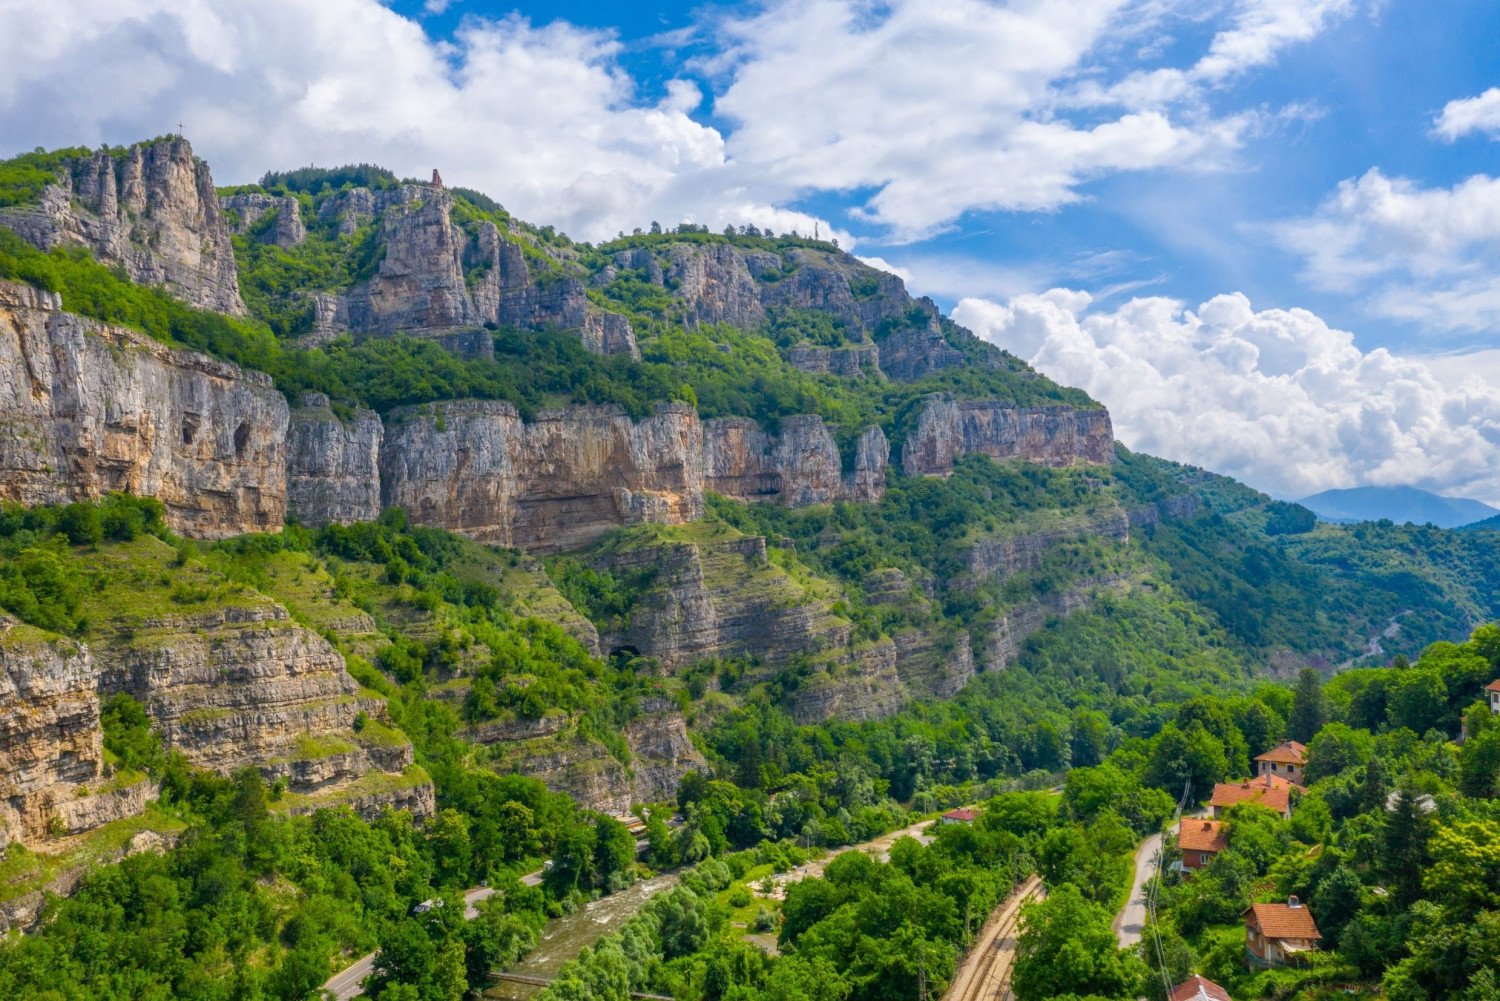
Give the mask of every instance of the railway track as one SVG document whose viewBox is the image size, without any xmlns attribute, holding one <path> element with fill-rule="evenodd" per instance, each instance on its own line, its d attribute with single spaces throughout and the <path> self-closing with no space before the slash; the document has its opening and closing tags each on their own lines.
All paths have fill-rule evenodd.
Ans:
<svg viewBox="0 0 1500 1001">
<path fill-rule="evenodd" d="M 960 965 L 943 1001 L 997 1001 L 1007 996 L 1011 971 L 1014 959 L 1019 918 L 1022 905 L 1030 900 L 1040 899 L 1045 892 L 1040 879 L 1034 875 L 1020 886 L 992 913 Z"/>
</svg>

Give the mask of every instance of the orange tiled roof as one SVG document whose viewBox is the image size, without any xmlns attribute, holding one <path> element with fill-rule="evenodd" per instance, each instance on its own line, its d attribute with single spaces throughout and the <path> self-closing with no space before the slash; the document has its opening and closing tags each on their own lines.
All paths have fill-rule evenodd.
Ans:
<svg viewBox="0 0 1500 1001">
<path fill-rule="evenodd" d="M 1184 817 L 1179 823 L 1179 847 L 1185 851 L 1208 852 L 1219 852 L 1225 850 L 1228 846 L 1227 834 L 1223 829 L 1222 823 L 1218 821 Z"/>
<path fill-rule="evenodd" d="M 1211 980 L 1195 974 L 1182 983 L 1172 988 L 1167 1001 L 1197 1001 L 1197 999 L 1209 999 L 1209 1001 L 1232 1001 L 1226 990 Z"/>
<path fill-rule="evenodd" d="M 1268 774 L 1236 783 L 1220 783 L 1215 785 L 1210 803 L 1213 807 L 1226 808 L 1245 802 L 1254 802 L 1276 811 L 1286 813 L 1290 802 L 1290 790 L 1294 788 L 1299 790 L 1303 788 L 1282 777 Z"/>
<path fill-rule="evenodd" d="M 1486 691 L 1493 691 L 1500 692 L 1500 679 L 1497 679 L 1486 686 Z"/>
<path fill-rule="evenodd" d="M 941 816 L 945 819 L 950 819 L 960 821 L 974 821 L 977 817 L 977 811 L 967 808 L 959 808 L 946 812 Z"/>
<path fill-rule="evenodd" d="M 1321 935 L 1309 910 L 1305 905 L 1293 906 L 1282 903 L 1255 903 L 1250 908 L 1263 935 L 1273 939 L 1321 939 Z"/>
<path fill-rule="evenodd" d="M 1269 751 L 1255 757 L 1255 761 L 1262 761 L 1303 765 L 1306 759 L 1306 746 L 1298 742 L 1289 740 L 1283 742 Z"/>
</svg>

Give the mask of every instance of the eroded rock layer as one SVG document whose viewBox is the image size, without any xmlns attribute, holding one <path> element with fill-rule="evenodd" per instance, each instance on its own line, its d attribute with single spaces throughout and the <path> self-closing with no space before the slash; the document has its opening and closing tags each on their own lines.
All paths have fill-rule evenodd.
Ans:
<svg viewBox="0 0 1500 1001">
<path fill-rule="evenodd" d="M 175 350 L 132 330 L 105 325 L 63 311 L 59 295 L 0 281 L 0 498 L 30 505 L 96 498 L 115 490 L 156 497 L 164 503 L 169 526 L 182 534 L 209 538 L 280 528 L 286 514 L 285 444 L 289 410 L 268 377 L 192 352 Z"/>
<path fill-rule="evenodd" d="M 1114 458 L 1114 438 L 1108 412 L 1102 408 L 1081 410 L 1065 405 L 1023 408 L 995 400 L 957 401 L 947 395 L 935 395 L 926 402 L 915 428 L 902 449 L 902 470 L 908 475 L 947 475 L 960 456 L 980 453 L 998 459 L 1016 458 L 1053 466 L 1065 466 L 1077 462 L 1108 465 Z"/>
<path fill-rule="evenodd" d="M 415 522 L 447 528 L 480 540 L 544 552 L 582 546 L 615 527 L 643 522 L 678 524 L 702 516 L 702 429 L 692 409 L 679 404 L 660 405 L 652 417 L 636 422 L 616 407 L 578 407 L 540 413 L 528 424 L 509 403 L 465 401 L 415 409 L 399 415 L 389 429 L 381 457 L 383 502 L 404 507 Z"/>
</svg>

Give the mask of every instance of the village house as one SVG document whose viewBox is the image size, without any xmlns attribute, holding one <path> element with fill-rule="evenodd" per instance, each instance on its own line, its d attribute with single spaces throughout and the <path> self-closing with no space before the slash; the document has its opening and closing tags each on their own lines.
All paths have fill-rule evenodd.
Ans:
<svg viewBox="0 0 1500 1001">
<path fill-rule="evenodd" d="M 1255 757 L 1258 775 L 1272 774 L 1286 779 L 1295 784 L 1302 785 L 1306 759 L 1306 745 L 1288 739 L 1269 751 Z"/>
<path fill-rule="evenodd" d="M 1293 894 L 1286 903 L 1255 903 L 1245 912 L 1247 961 L 1252 970 L 1298 963 L 1305 954 L 1317 949 L 1321 935 L 1309 910 Z"/>
<path fill-rule="evenodd" d="M 1179 822 L 1178 841 L 1183 869 L 1190 872 L 1204 867 L 1211 863 L 1217 854 L 1228 847 L 1227 834 L 1221 821 L 1192 817 L 1183 817 Z"/>
<path fill-rule="evenodd" d="M 1235 805 L 1245 802 L 1253 802 L 1279 813 L 1285 818 L 1291 817 L 1291 791 L 1303 792 L 1303 787 L 1287 779 L 1268 772 L 1260 777 L 1235 782 L 1215 784 L 1210 801 L 1214 818 L 1221 818 L 1226 810 Z"/>
<path fill-rule="evenodd" d="M 1168 1001 L 1232 1001 L 1226 990 L 1216 983 L 1200 975 L 1195 974 L 1172 988 L 1168 996 Z"/>
<path fill-rule="evenodd" d="M 1488 684 L 1485 689 L 1492 712 L 1500 714 L 1500 679 L 1496 679 Z"/>
<path fill-rule="evenodd" d="M 969 808 L 958 808 L 947 812 L 941 815 L 940 822 L 944 826 L 956 824 L 971 824 L 977 817 L 977 812 Z"/>
</svg>

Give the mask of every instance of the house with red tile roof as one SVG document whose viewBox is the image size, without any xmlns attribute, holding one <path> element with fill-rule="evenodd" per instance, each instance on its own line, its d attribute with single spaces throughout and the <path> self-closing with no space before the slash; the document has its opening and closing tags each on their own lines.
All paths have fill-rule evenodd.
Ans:
<svg viewBox="0 0 1500 1001">
<path fill-rule="evenodd" d="M 975 810 L 968 808 L 958 808 L 947 812 L 941 815 L 940 821 L 943 825 L 960 824 L 970 824 L 979 816 Z"/>
<path fill-rule="evenodd" d="M 1284 778 L 1267 773 L 1263 776 L 1236 782 L 1215 784 L 1210 801 L 1214 817 L 1221 818 L 1227 809 L 1242 802 L 1253 802 L 1279 813 L 1285 818 L 1289 818 L 1291 811 L 1291 795 L 1293 791 L 1303 792 L 1303 787 Z"/>
<path fill-rule="evenodd" d="M 1487 695 L 1492 712 L 1500 714 L 1500 678 L 1488 684 L 1484 690 Z"/>
<path fill-rule="evenodd" d="M 1256 903 L 1245 911 L 1247 961 L 1252 970 L 1299 963 L 1306 953 L 1317 950 L 1321 935 L 1310 910 L 1293 894 L 1286 903 Z"/>
<path fill-rule="evenodd" d="M 1306 759 L 1306 746 L 1296 741 L 1287 740 L 1268 751 L 1255 757 L 1258 775 L 1271 774 L 1302 785 Z"/>
<path fill-rule="evenodd" d="M 1184 871 L 1195 871 L 1211 863 L 1217 854 L 1228 847 L 1227 831 L 1221 821 L 1192 817 L 1184 817 L 1179 821 L 1178 842 Z"/>
<path fill-rule="evenodd" d="M 1218 984 L 1199 975 L 1195 974 L 1173 988 L 1168 995 L 1168 1001 L 1232 1001 L 1227 991 Z"/>
</svg>

